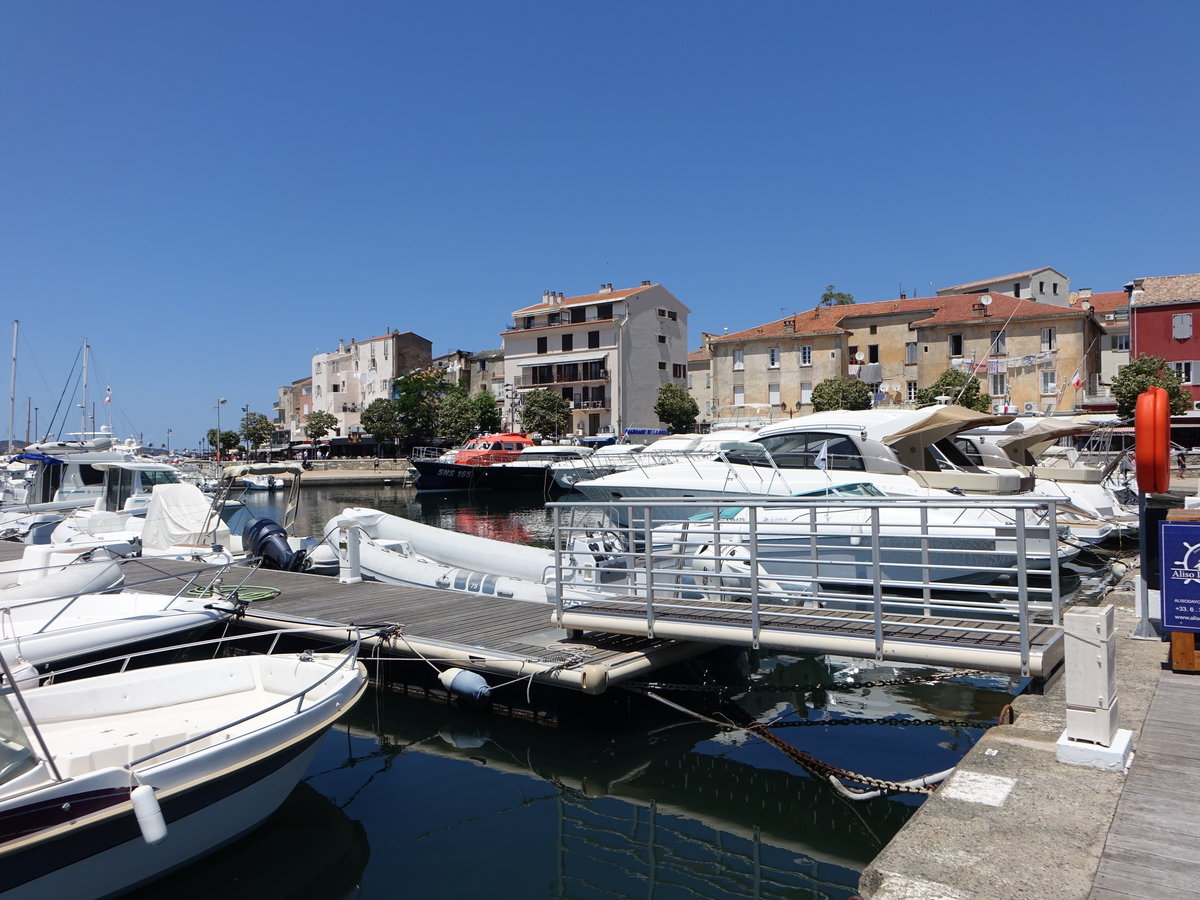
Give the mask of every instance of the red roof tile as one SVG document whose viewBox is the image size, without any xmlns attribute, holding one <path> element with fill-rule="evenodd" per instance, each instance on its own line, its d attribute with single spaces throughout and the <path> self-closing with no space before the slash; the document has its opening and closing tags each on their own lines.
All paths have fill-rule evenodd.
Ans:
<svg viewBox="0 0 1200 900">
<path fill-rule="evenodd" d="M 565 297 L 560 301 L 554 303 L 542 302 L 515 310 L 513 315 L 521 315 L 556 309 L 561 307 L 592 303 L 602 303 L 625 298 L 651 287 L 643 285 L 635 288 L 623 289 L 616 289 L 603 293 L 598 293 L 569 297 Z"/>
<path fill-rule="evenodd" d="M 1124 291 L 1093 293 L 1089 297 L 1079 299 L 1089 302 L 1094 312 L 1100 314 L 1111 312 L 1116 309 L 1127 306 L 1129 301 L 1128 294 Z"/>
<path fill-rule="evenodd" d="M 1140 306 L 1163 303 L 1200 300 L 1200 274 L 1139 278 L 1142 294 L 1134 305 Z"/>
</svg>

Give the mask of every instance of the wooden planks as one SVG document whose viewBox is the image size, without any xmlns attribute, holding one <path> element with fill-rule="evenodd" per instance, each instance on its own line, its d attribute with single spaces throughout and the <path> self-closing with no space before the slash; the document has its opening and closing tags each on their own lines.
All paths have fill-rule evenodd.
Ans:
<svg viewBox="0 0 1200 900">
<path fill-rule="evenodd" d="M 1152 900 L 1200 897 L 1200 714 L 1200 677 L 1162 672 L 1104 847 L 1091 896 L 1095 900 L 1115 900 L 1119 898 L 1146 898 Z"/>
</svg>

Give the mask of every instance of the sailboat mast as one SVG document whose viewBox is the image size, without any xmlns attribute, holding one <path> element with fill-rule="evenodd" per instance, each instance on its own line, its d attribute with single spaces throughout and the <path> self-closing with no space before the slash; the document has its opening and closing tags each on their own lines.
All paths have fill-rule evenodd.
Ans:
<svg viewBox="0 0 1200 900">
<path fill-rule="evenodd" d="M 15 393 L 19 320 L 14 320 L 13 325 L 12 360 L 11 365 L 10 388 L 9 420 L 10 426 L 7 450 L 10 454 L 15 452 L 14 440 L 15 436 Z"/>
<path fill-rule="evenodd" d="M 81 429 L 80 440 L 84 441 L 88 432 L 87 423 L 87 399 L 88 377 L 88 353 L 89 349 L 86 337 L 83 344 L 82 382 L 81 415 Z"/>
</svg>

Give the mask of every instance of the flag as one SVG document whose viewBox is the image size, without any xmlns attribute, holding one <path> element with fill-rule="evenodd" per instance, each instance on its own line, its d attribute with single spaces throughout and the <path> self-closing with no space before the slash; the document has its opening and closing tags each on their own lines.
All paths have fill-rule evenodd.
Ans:
<svg viewBox="0 0 1200 900">
<path fill-rule="evenodd" d="M 1074 390 L 1079 390 L 1082 385 L 1082 381 L 1079 369 L 1076 369 L 1071 383 Z"/>
<path fill-rule="evenodd" d="M 828 441 L 823 442 L 817 455 L 814 461 L 814 466 L 819 469 L 826 470 L 828 466 Z"/>
<path fill-rule="evenodd" d="M 111 403 L 111 386 L 106 389 L 106 395 L 104 399 L 105 404 Z"/>
</svg>

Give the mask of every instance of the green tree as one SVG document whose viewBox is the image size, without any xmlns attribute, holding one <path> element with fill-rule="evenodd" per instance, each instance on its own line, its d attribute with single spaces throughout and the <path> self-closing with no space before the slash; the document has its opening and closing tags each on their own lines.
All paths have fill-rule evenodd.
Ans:
<svg viewBox="0 0 1200 900">
<path fill-rule="evenodd" d="M 364 409 L 360 418 L 360 423 L 364 431 L 372 435 L 378 445 L 394 444 L 400 435 L 399 407 L 396 401 L 384 398 L 380 398 L 375 400 Z"/>
<path fill-rule="evenodd" d="M 528 432 L 534 432 L 546 435 L 557 435 L 566 433 L 570 428 L 570 403 L 560 395 L 547 389 L 534 389 L 524 395 L 521 411 L 523 427 Z"/>
<path fill-rule="evenodd" d="M 945 402 L 938 397 L 947 397 L 950 404 L 960 405 L 979 412 L 991 412 L 991 396 L 982 392 L 981 380 L 967 372 L 954 369 L 946 369 L 931 386 L 917 390 L 916 401 L 919 407 Z"/>
<path fill-rule="evenodd" d="M 837 292 L 834 284 L 829 284 L 822 295 L 819 306 L 836 306 L 853 304 L 856 302 L 851 294 L 844 292 Z"/>
<path fill-rule="evenodd" d="M 230 430 L 222 430 L 220 433 L 220 448 L 222 456 L 239 447 L 240 437 L 238 432 Z M 215 449 L 217 448 L 217 429 L 213 428 L 208 430 L 206 437 L 209 445 Z"/>
<path fill-rule="evenodd" d="M 858 410 L 872 408 L 873 398 L 870 388 L 863 382 L 843 376 L 836 376 L 820 382 L 812 389 L 811 400 L 815 412 L 831 410 Z"/>
<path fill-rule="evenodd" d="M 393 382 L 393 398 L 397 405 L 400 435 L 409 439 L 434 435 L 437 418 L 437 411 L 442 399 L 451 388 L 436 370 L 422 370 L 399 377 Z"/>
<path fill-rule="evenodd" d="M 494 394 L 486 390 L 482 390 L 471 398 L 472 404 L 477 408 L 476 418 L 477 426 L 480 431 L 491 432 L 499 431 L 502 426 L 502 412 Z"/>
<path fill-rule="evenodd" d="M 337 427 L 338 421 L 334 415 L 328 412 L 317 410 L 307 414 L 305 418 L 306 423 L 304 429 L 306 436 L 311 440 L 317 440 L 323 437 Z"/>
<path fill-rule="evenodd" d="M 248 412 L 243 417 L 240 424 L 240 434 L 242 439 L 253 448 L 258 448 L 264 445 L 270 444 L 275 432 L 275 426 L 265 414 L 254 412 Z"/>
<path fill-rule="evenodd" d="M 449 439 L 458 444 L 465 440 L 478 426 L 478 408 L 465 391 L 455 387 L 442 398 L 436 412 L 436 434 L 440 437 Z"/>
<path fill-rule="evenodd" d="M 660 387 L 653 411 L 660 421 L 666 424 L 672 433 L 694 432 L 699 411 L 698 405 L 685 388 L 675 383 L 665 383 Z"/>
<path fill-rule="evenodd" d="M 1172 415 L 1182 415 L 1190 409 L 1190 395 L 1183 387 L 1180 378 L 1167 364 L 1164 358 L 1144 355 L 1135 358 L 1120 368 L 1111 385 L 1111 390 L 1117 402 L 1117 414 L 1126 418 L 1134 416 L 1138 396 L 1150 386 L 1163 387 L 1168 393 Z"/>
</svg>

